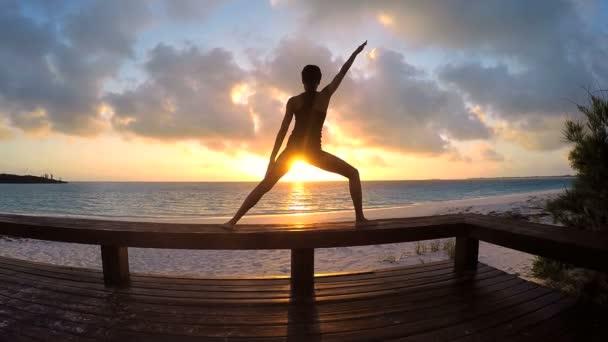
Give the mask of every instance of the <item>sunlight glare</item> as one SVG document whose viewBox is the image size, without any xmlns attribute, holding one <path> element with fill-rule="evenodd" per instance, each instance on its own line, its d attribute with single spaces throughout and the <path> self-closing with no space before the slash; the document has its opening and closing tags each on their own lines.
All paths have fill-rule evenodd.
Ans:
<svg viewBox="0 0 608 342">
<path fill-rule="evenodd" d="M 308 164 L 302 160 L 298 160 L 294 162 L 294 163 L 290 171 L 283 177 L 282 181 L 291 182 L 323 181 L 334 180 L 344 180 L 345 178 L 337 174 L 330 173 L 320 169 Z"/>
<path fill-rule="evenodd" d="M 231 92 L 231 99 L 234 104 L 244 105 L 248 104 L 248 97 L 256 93 L 248 84 L 244 83 L 239 83 L 232 87 Z"/>
<path fill-rule="evenodd" d="M 373 59 L 371 60 L 375 60 L 377 57 L 377 50 L 378 49 L 374 48 L 372 50 L 367 53 L 368 58 Z"/>
<path fill-rule="evenodd" d="M 311 195 L 306 186 L 301 182 L 294 182 L 290 184 L 292 189 L 289 199 L 289 203 L 287 205 L 287 209 L 292 212 L 300 212 L 309 209 L 309 200 Z"/>
<path fill-rule="evenodd" d="M 392 26 L 394 23 L 394 17 L 390 15 L 383 12 L 382 12 L 377 15 L 377 17 L 378 21 L 383 25 L 389 27 L 387 26 Z"/>
</svg>

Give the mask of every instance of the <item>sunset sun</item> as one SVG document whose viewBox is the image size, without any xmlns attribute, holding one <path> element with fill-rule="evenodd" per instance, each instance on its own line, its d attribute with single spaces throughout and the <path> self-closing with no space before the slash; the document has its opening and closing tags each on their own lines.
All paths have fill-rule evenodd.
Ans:
<svg viewBox="0 0 608 342">
<path fill-rule="evenodd" d="M 293 163 L 292 168 L 282 180 L 289 182 L 301 182 L 320 181 L 343 180 L 346 179 L 339 175 L 333 174 L 320 169 L 308 164 L 303 160 L 298 160 Z"/>
</svg>

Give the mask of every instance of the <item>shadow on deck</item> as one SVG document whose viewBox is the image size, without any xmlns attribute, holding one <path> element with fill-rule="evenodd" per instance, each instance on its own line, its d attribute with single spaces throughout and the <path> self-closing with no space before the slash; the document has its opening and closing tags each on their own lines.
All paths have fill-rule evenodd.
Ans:
<svg viewBox="0 0 608 342">
<path fill-rule="evenodd" d="M 103 275 L 100 271 L 41 264 L 0 257 L 0 340 L 13 341 L 85 341 L 94 340 L 129 341 L 208 341 L 377 341 L 381 340 L 428 341 L 466 340 L 479 341 L 507 340 L 512 341 L 605 341 L 607 319 L 596 315 L 573 298 L 479 263 L 476 271 L 454 272 L 454 262 L 447 261 L 367 272 L 316 277 L 314 300 L 291 301 L 290 296 L 290 281 L 288 277 L 253 279 L 193 279 L 137 275 L 131 275 L 131 287 L 118 289 L 104 287 Z"/>
</svg>

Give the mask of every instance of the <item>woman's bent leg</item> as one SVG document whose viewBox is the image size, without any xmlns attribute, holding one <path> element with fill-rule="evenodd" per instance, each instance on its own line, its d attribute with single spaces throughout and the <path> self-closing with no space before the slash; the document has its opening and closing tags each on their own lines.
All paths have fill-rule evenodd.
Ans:
<svg viewBox="0 0 608 342">
<path fill-rule="evenodd" d="M 309 163 L 322 169 L 331 172 L 339 174 L 349 179 L 349 188 L 355 211 L 357 223 L 363 223 L 367 222 L 362 209 L 362 193 L 360 177 L 357 169 L 341 159 L 331 154 L 324 151 L 320 151 L 309 158 Z"/>
</svg>

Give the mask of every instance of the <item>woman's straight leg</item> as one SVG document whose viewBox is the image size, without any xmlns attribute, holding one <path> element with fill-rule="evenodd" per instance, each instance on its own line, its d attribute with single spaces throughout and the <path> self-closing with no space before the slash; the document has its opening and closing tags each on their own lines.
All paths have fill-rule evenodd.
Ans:
<svg viewBox="0 0 608 342">
<path fill-rule="evenodd" d="M 260 200 L 262 196 L 270 190 L 280 179 L 284 175 L 288 172 L 290 167 L 289 162 L 291 157 L 289 153 L 283 152 L 277 159 L 271 170 L 266 176 L 251 192 L 246 198 L 232 219 L 224 224 L 222 225 L 225 227 L 231 228 Z"/>
</svg>

